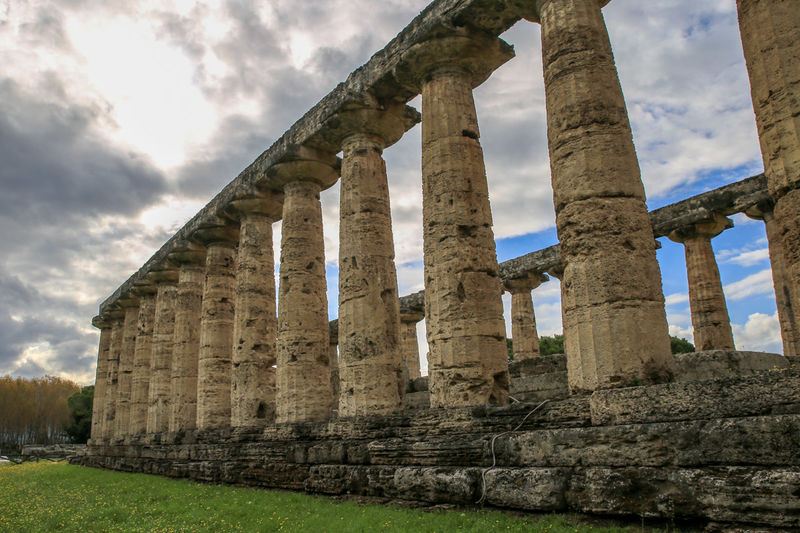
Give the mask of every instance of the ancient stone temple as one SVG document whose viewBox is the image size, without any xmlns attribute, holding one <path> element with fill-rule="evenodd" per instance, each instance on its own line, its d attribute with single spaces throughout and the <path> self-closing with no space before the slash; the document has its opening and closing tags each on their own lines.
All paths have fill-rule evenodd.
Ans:
<svg viewBox="0 0 800 533">
<path fill-rule="evenodd" d="M 648 213 L 625 102 L 599 0 L 435 0 L 397 36 L 318 103 L 234 179 L 102 304 L 92 324 L 101 329 L 92 435 L 87 453 L 74 461 L 97 467 L 328 494 L 356 494 L 426 502 L 488 505 L 530 511 L 566 511 L 690 521 L 715 530 L 800 528 L 800 303 L 800 10 L 793 0 L 738 0 L 739 20 L 766 172 Z M 516 23 L 541 25 L 550 166 L 559 244 L 500 264 L 496 257 L 490 201 L 473 91 L 518 52 L 497 36 Z M 736 351 L 712 242 L 738 212 L 765 222 L 785 355 Z M 398 295 L 389 195 L 392 173 L 382 154 L 419 123 L 421 131 L 425 291 L 409 296 Z M 697 353 L 671 355 L 655 239 L 666 237 L 684 245 Z M 329 324 L 320 191 L 340 186 L 339 319 Z M 566 354 L 540 356 L 532 289 L 559 279 Z M 507 360 L 502 291 L 511 292 L 514 362 Z M 421 376 L 416 324 L 425 319 L 428 376 Z M 281 223 L 281 258 L 273 258 L 273 223 Z M 406 104 L 421 94 L 421 112 Z"/>
</svg>

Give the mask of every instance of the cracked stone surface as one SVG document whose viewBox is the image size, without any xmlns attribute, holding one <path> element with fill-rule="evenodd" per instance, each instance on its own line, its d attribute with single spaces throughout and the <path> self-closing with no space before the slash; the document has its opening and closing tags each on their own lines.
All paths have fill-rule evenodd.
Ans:
<svg viewBox="0 0 800 533">
<path fill-rule="evenodd" d="M 532 291 L 542 283 L 550 279 L 545 275 L 537 272 L 527 277 L 506 281 L 503 286 L 512 294 L 511 309 L 511 318 L 514 361 L 523 361 L 540 355 L 539 339 L 536 327 L 535 313 L 533 304 Z"/>
<path fill-rule="evenodd" d="M 694 224 L 671 233 L 669 239 L 684 244 L 692 323 L 694 332 L 694 343 L 697 351 L 714 350 L 735 350 L 731 326 L 718 267 L 710 240 L 732 225 L 728 219 L 720 215 L 707 222 Z"/>
<path fill-rule="evenodd" d="M 197 417 L 197 383 L 203 286 L 205 275 L 205 252 L 203 251 L 192 261 L 183 262 L 179 268 L 179 276 L 176 293 L 173 357 L 170 380 L 170 393 L 171 405 L 169 423 L 169 432 L 195 429 Z"/>
<path fill-rule="evenodd" d="M 800 230 L 800 129 L 800 40 L 797 36 L 800 29 L 800 13 L 795 2 L 784 0 L 737 0 L 739 22 L 745 58 L 751 85 L 751 91 L 768 188 L 775 202 L 774 218 L 784 251 L 786 275 L 793 290 L 790 294 L 793 320 L 800 325 Z"/>
<path fill-rule="evenodd" d="M 770 261 L 777 309 L 781 331 L 783 347 L 783 354 L 789 356 L 800 355 L 800 328 L 793 307 L 793 300 L 792 295 L 793 287 L 788 278 L 786 267 L 785 253 L 780 229 L 774 217 L 773 208 L 773 202 L 769 201 L 761 204 L 746 212 L 747 216 L 764 222 L 768 241 Z"/>
<path fill-rule="evenodd" d="M 235 278 L 234 257 L 235 246 L 233 240 L 220 240 L 207 243 L 206 272 L 202 303 L 198 366 L 197 393 L 197 429 L 211 429 L 229 427 L 231 420 L 231 366 L 233 335 Z"/>
<path fill-rule="evenodd" d="M 673 370 L 659 269 L 655 253 L 654 235 L 644 201 L 645 197 L 626 109 L 600 7 L 594 0 L 543 0 L 538 3 L 542 27 L 542 41 L 550 162 L 561 257 L 564 264 L 562 291 L 565 345 L 570 386 L 575 391 L 624 386 L 632 382 L 650 383 L 668 379 Z"/>
<path fill-rule="evenodd" d="M 133 367 L 131 382 L 131 395 L 129 427 L 128 434 L 134 434 L 144 433 L 146 429 L 149 387 L 151 380 L 151 362 L 154 320 L 156 309 L 156 296 L 152 288 L 148 287 L 148 292 L 139 292 L 139 311 L 137 321 L 137 331 L 135 343 Z"/>
<path fill-rule="evenodd" d="M 328 323 L 322 214 L 319 196 L 321 184 L 311 181 L 293 181 L 284 186 L 284 202 L 282 232 L 278 321 L 276 419 L 277 423 L 324 420 L 329 417 L 333 406 L 329 349 L 329 327 Z M 287 172 L 294 170 L 287 167 Z"/>
<path fill-rule="evenodd" d="M 116 403 L 118 392 L 119 360 L 122 347 L 122 340 L 124 325 L 124 313 L 121 311 L 110 311 L 110 317 L 112 330 L 108 354 L 108 370 L 106 382 L 106 395 L 104 405 L 103 438 L 112 438 L 115 434 L 115 428 Z"/>
<path fill-rule="evenodd" d="M 139 310 L 138 302 L 131 301 L 126 303 L 127 307 L 124 307 L 124 323 L 122 332 L 121 347 L 119 355 L 119 363 L 117 396 L 114 420 L 114 435 L 119 436 L 130 435 L 130 422 L 132 379 Z"/>
<path fill-rule="evenodd" d="M 171 404 L 174 400 L 171 394 L 171 372 L 175 342 L 175 323 L 177 296 L 176 279 L 167 279 L 157 282 L 158 290 L 156 301 L 155 321 L 153 333 L 151 379 L 148 400 L 147 422 L 146 427 L 148 433 L 166 432 L 169 428 L 169 420 Z M 169 277 L 177 277 L 177 272 L 173 272 Z"/>
<path fill-rule="evenodd" d="M 472 56 L 474 43 L 469 37 L 457 36 L 431 42 L 435 53 L 429 52 L 433 68 L 424 79 L 422 90 L 423 113 L 422 134 L 423 207 L 426 328 L 430 351 L 428 362 L 431 407 L 503 404 L 508 402 L 507 354 L 501 294 L 486 177 L 472 90 L 473 74 L 465 68 L 479 60 Z"/>
<path fill-rule="evenodd" d="M 347 137 L 343 143 L 342 169 L 340 187 L 339 313 L 338 324 L 339 367 L 339 416 L 358 416 L 368 414 L 387 414 L 401 409 L 405 387 L 402 358 L 399 343 L 400 331 L 398 293 L 390 212 L 388 182 L 385 163 L 381 155 L 385 140 L 362 134 L 355 134 Z"/>
<path fill-rule="evenodd" d="M 233 427 L 255 427 L 262 426 L 275 420 L 275 374 L 277 325 L 272 226 L 273 222 L 280 218 L 281 202 L 270 199 L 240 200 L 236 205 L 240 220 L 240 235 L 237 262 L 233 358 L 231 393 L 231 423 Z"/>
<path fill-rule="evenodd" d="M 112 325 L 110 321 L 104 319 L 98 315 L 92 322 L 94 326 L 100 329 L 100 335 L 98 351 L 98 357 L 92 410 L 93 414 L 92 419 L 91 438 L 102 438 L 104 434 L 105 410 L 107 384 L 109 369 L 109 356 L 112 332 Z"/>
</svg>

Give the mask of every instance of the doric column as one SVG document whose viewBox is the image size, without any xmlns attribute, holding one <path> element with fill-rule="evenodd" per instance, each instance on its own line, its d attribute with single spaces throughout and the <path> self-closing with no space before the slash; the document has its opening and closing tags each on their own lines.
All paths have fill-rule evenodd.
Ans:
<svg viewBox="0 0 800 533">
<path fill-rule="evenodd" d="M 336 156 L 301 148 L 294 160 L 273 165 L 268 171 L 273 183 L 282 183 L 285 196 L 283 206 L 278 321 L 276 392 L 276 422 L 281 423 L 325 420 L 330 416 L 332 404 L 329 359 L 329 333 L 321 204 L 319 196 L 321 190 L 334 184 L 338 176 Z"/>
<path fill-rule="evenodd" d="M 339 397 L 340 393 L 339 366 L 338 337 L 338 320 L 329 321 L 329 357 L 330 379 L 332 395 L 332 399 L 331 406 L 332 410 L 338 410 Z"/>
<path fill-rule="evenodd" d="M 102 436 L 105 438 L 113 438 L 116 434 L 116 406 L 118 393 L 119 361 L 122 348 L 122 344 L 124 325 L 124 311 L 118 307 L 111 310 L 108 314 L 111 325 L 111 336 L 108 353 L 108 368 L 104 406 L 103 432 Z"/>
<path fill-rule="evenodd" d="M 240 226 L 237 265 L 233 338 L 231 400 L 231 427 L 250 427 L 263 426 L 275 420 L 275 373 L 277 326 L 272 228 L 272 224 L 281 218 L 283 197 L 281 193 L 272 193 L 261 197 L 236 200 L 226 208 L 226 214 L 239 221 Z"/>
<path fill-rule="evenodd" d="M 693 224 L 670 233 L 669 238 L 684 245 L 685 252 L 691 314 L 694 333 L 694 343 L 697 351 L 710 350 L 735 350 L 730 322 L 718 268 L 710 239 L 733 225 L 725 216 L 715 215 L 714 219 L 707 222 Z"/>
<path fill-rule="evenodd" d="M 570 388 L 575 391 L 624 386 L 635 382 L 650 383 L 668 380 L 674 369 L 653 234 L 626 109 L 603 17 L 598 0 L 537 0 L 541 28 L 550 161 L 560 252 L 564 267 L 562 289 L 565 344 Z"/>
<path fill-rule="evenodd" d="M 417 323 L 424 318 L 424 312 L 415 312 L 401 309 L 400 314 L 400 351 L 402 355 L 404 374 L 405 378 L 403 384 L 420 377 L 420 361 L 419 348 L 417 336 Z"/>
<path fill-rule="evenodd" d="M 531 292 L 542 283 L 550 280 L 545 273 L 534 273 L 526 277 L 512 280 L 507 280 L 504 284 L 505 289 L 512 295 L 511 310 L 512 334 L 514 361 L 520 361 L 539 356 L 540 352 L 539 341 L 536 325 L 532 296 Z"/>
<path fill-rule="evenodd" d="M 426 329 L 430 353 L 428 369 L 431 407 L 460 406 L 507 403 L 509 383 L 502 302 L 487 183 L 472 89 L 482 83 L 492 71 L 513 56 L 513 50 L 503 41 L 458 28 L 415 46 L 408 52 L 406 69 L 410 70 L 409 77 L 417 81 L 422 95 L 422 164 Z"/>
<path fill-rule="evenodd" d="M 115 418 L 114 435 L 118 437 L 130 435 L 130 417 L 131 403 L 132 381 L 139 310 L 139 301 L 131 295 L 120 299 L 117 303 L 124 309 L 124 323 L 122 332 L 121 347 L 119 355 L 119 365 L 117 395 L 115 411 Z"/>
<path fill-rule="evenodd" d="M 92 320 L 92 325 L 100 330 L 100 334 L 97 365 L 93 399 L 92 413 L 91 436 L 93 441 L 104 438 L 104 430 L 106 394 L 109 369 L 109 356 L 112 333 L 112 323 L 108 318 L 101 316 L 95 316 Z"/>
<path fill-rule="evenodd" d="M 751 84 L 751 92 L 768 186 L 774 202 L 774 235 L 780 236 L 769 241 L 780 242 L 783 249 L 786 282 L 790 289 L 788 296 L 792 320 L 800 325 L 800 59 L 800 8 L 795 0 L 737 0 L 738 13 L 745 58 Z"/>
<path fill-rule="evenodd" d="M 338 415 L 342 417 L 392 413 L 402 409 L 405 387 L 401 354 L 399 350 L 399 305 L 387 175 L 382 153 L 385 148 L 393 144 L 419 120 L 419 114 L 408 106 L 393 103 L 383 107 L 375 101 L 336 114 L 328 123 L 327 138 L 335 138 L 335 146 L 343 151 L 340 187 L 339 292 L 338 335 L 339 359 L 339 390 Z"/>
<path fill-rule="evenodd" d="M 142 284 L 135 287 L 133 291 L 139 298 L 139 309 L 137 321 L 137 330 L 134 351 L 133 370 L 131 378 L 131 393 L 129 433 L 133 435 L 146 432 L 148 399 L 151 380 L 151 365 L 153 334 L 153 328 L 155 316 L 156 287 L 151 284 Z"/>
<path fill-rule="evenodd" d="M 773 203 L 769 201 L 752 207 L 746 211 L 747 216 L 764 222 L 767 236 L 777 312 L 781 329 L 784 355 L 800 355 L 800 331 L 797 312 L 793 308 L 792 290 L 795 290 L 789 281 L 786 269 L 786 262 L 781 234 L 773 212 Z"/>
<path fill-rule="evenodd" d="M 206 269 L 202 303 L 197 392 L 197 429 L 202 430 L 230 427 L 231 418 L 231 376 L 235 287 L 235 249 L 238 238 L 237 229 L 220 220 L 217 225 L 210 225 L 195 232 L 191 238 L 207 246 Z"/>
<path fill-rule="evenodd" d="M 151 354 L 151 379 L 148 398 L 148 406 L 146 420 L 146 427 L 147 433 L 160 433 L 169 431 L 170 406 L 173 400 L 171 396 L 171 370 L 173 359 L 175 315 L 177 299 L 177 292 L 178 270 L 173 268 L 155 271 L 149 274 L 150 279 L 156 284 L 157 290 L 153 339 Z"/>
<path fill-rule="evenodd" d="M 170 380 L 170 399 L 169 432 L 196 429 L 197 413 L 197 384 L 203 290 L 205 275 L 206 248 L 192 243 L 183 243 L 179 249 L 169 255 L 169 260 L 179 267 L 176 294 L 172 360 Z"/>
</svg>

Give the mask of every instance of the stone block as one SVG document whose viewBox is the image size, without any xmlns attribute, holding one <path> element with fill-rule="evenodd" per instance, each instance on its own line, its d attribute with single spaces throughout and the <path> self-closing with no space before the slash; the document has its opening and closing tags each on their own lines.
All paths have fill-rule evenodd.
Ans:
<svg viewBox="0 0 800 533">
<path fill-rule="evenodd" d="M 748 376 L 763 372 L 786 369 L 790 367 L 791 363 L 789 359 L 778 354 L 760 352 L 721 350 L 710 350 L 698 352 L 675 355 L 676 366 L 675 381 L 696 381 L 721 378 Z"/>
<path fill-rule="evenodd" d="M 773 413 L 783 405 L 782 412 L 800 402 L 797 393 L 800 388 L 800 369 L 789 369 L 781 371 L 771 372 L 747 377 L 683 382 L 596 391 L 589 397 L 592 425 L 609 425 L 751 416 Z"/>
<path fill-rule="evenodd" d="M 571 470 L 567 468 L 496 468 L 485 473 L 486 503 L 497 506 L 543 512 L 561 511 L 566 509 L 565 493 L 568 486 Z"/>
</svg>

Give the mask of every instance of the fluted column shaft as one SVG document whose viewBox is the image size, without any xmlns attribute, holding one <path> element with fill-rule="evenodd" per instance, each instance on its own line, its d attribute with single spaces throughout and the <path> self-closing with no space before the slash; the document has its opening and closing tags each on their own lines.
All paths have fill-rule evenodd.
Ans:
<svg viewBox="0 0 800 533">
<path fill-rule="evenodd" d="M 353 134 L 344 140 L 340 189 L 339 315 L 338 322 L 340 391 L 339 398 L 339 416 L 357 416 L 369 414 L 386 414 L 401 410 L 405 387 L 403 382 L 402 357 L 399 349 L 399 305 L 387 177 L 385 163 L 381 155 L 385 141 L 365 134 Z"/>
<path fill-rule="evenodd" d="M 793 304 L 792 292 L 794 289 L 788 278 L 784 251 L 780 229 L 774 217 L 773 204 L 770 200 L 751 208 L 745 213 L 750 217 L 764 222 L 768 243 L 770 260 L 777 312 L 780 326 L 784 355 L 800 355 L 800 330 Z"/>
<path fill-rule="evenodd" d="M 321 186 L 313 181 L 294 181 L 283 186 L 285 196 L 283 210 L 278 321 L 276 419 L 278 423 L 324 420 L 330 416 L 332 405 L 329 359 L 329 334 L 321 205 L 319 197 Z"/>
<path fill-rule="evenodd" d="M 781 243 L 785 265 L 785 279 L 789 287 L 788 296 L 792 322 L 800 325 L 800 59 L 800 10 L 795 0 L 737 0 L 738 14 L 745 59 L 751 84 L 751 92 L 768 186 L 774 202 L 774 240 Z"/>
<path fill-rule="evenodd" d="M 470 78 L 465 71 L 444 66 L 431 73 L 422 87 L 422 152 L 425 297 L 427 338 L 430 347 L 429 366 L 431 407 L 501 404 L 508 402 L 508 375 L 502 302 L 486 177 Z"/>
<path fill-rule="evenodd" d="M 104 433 L 106 394 L 109 369 L 109 355 L 112 332 L 112 326 L 108 321 L 93 322 L 100 328 L 100 335 L 92 411 L 91 439 L 103 439 Z"/>
<path fill-rule="evenodd" d="M 417 323 L 424 317 L 420 315 L 415 315 L 401 314 L 400 333 L 400 351 L 402 354 L 406 378 L 405 381 L 416 379 L 421 376 L 420 369 L 420 358 L 417 334 Z"/>
<path fill-rule="evenodd" d="M 511 311 L 512 333 L 514 360 L 519 361 L 540 356 L 539 340 L 537 332 L 531 289 L 526 290 L 512 292 Z"/>
<path fill-rule="evenodd" d="M 201 263 L 184 263 L 180 265 L 178 282 L 176 293 L 173 352 L 170 385 L 170 407 L 169 432 L 196 429 L 197 411 L 197 384 L 203 288 L 205 275 L 204 257 Z"/>
<path fill-rule="evenodd" d="M 139 311 L 137 321 L 137 331 L 134 352 L 133 372 L 131 382 L 130 434 L 139 434 L 146 432 L 149 389 L 151 378 L 151 365 L 153 334 L 153 328 L 155 316 L 155 294 L 151 292 L 139 293 Z"/>
<path fill-rule="evenodd" d="M 565 346 L 570 387 L 574 390 L 592 390 L 626 385 L 635 382 L 657 382 L 669 379 L 674 367 L 669 341 L 659 267 L 656 258 L 654 240 L 627 113 L 603 17 L 597 0 L 538 0 L 541 25 L 550 161 L 560 252 L 565 266 L 562 285 Z"/>
<path fill-rule="evenodd" d="M 138 305 L 131 304 L 124 308 L 124 321 L 119 359 L 118 384 L 115 419 L 115 436 L 123 436 L 130 435 L 130 421 L 132 380 L 139 309 Z"/>
<path fill-rule="evenodd" d="M 157 283 L 157 291 L 153 339 L 151 354 L 151 379 L 149 391 L 146 424 L 147 433 L 161 433 L 169 430 L 170 407 L 173 400 L 171 396 L 171 370 L 173 359 L 175 316 L 177 297 L 177 288 L 174 279 L 161 279 Z"/>
<path fill-rule="evenodd" d="M 234 256 L 235 250 L 234 242 L 227 240 L 207 243 L 206 272 L 202 302 L 197 393 L 197 428 L 201 430 L 229 427 L 231 418 L 231 369 L 234 314 L 235 282 Z"/>
<path fill-rule="evenodd" d="M 720 277 L 711 242 L 708 236 L 699 235 L 684 241 L 691 312 L 695 347 L 698 351 L 715 349 L 726 350 L 735 350 L 733 337 Z"/>
<path fill-rule="evenodd" d="M 240 217 L 240 235 L 237 265 L 232 380 L 231 391 L 232 427 L 262 426 L 275 419 L 275 373 L 277 325 L 272 230 L 272 224 L 278 216 L 254 211 L 244 211 Z"/>
<path fill-rule="evenodd" d="M 120 312 L 123 316 L 113 316 L 111 322 L 111 337 L 109 345 L 108 358 L 108 370 L 106 382 L 105 402 L 104 403 L 103 437 L 110 438 L 116 436 L 116 406 L 118 393 L 119 361 L 122 348 L 122 342 L 124 326 L 124 312 Z"/>
</svg>

